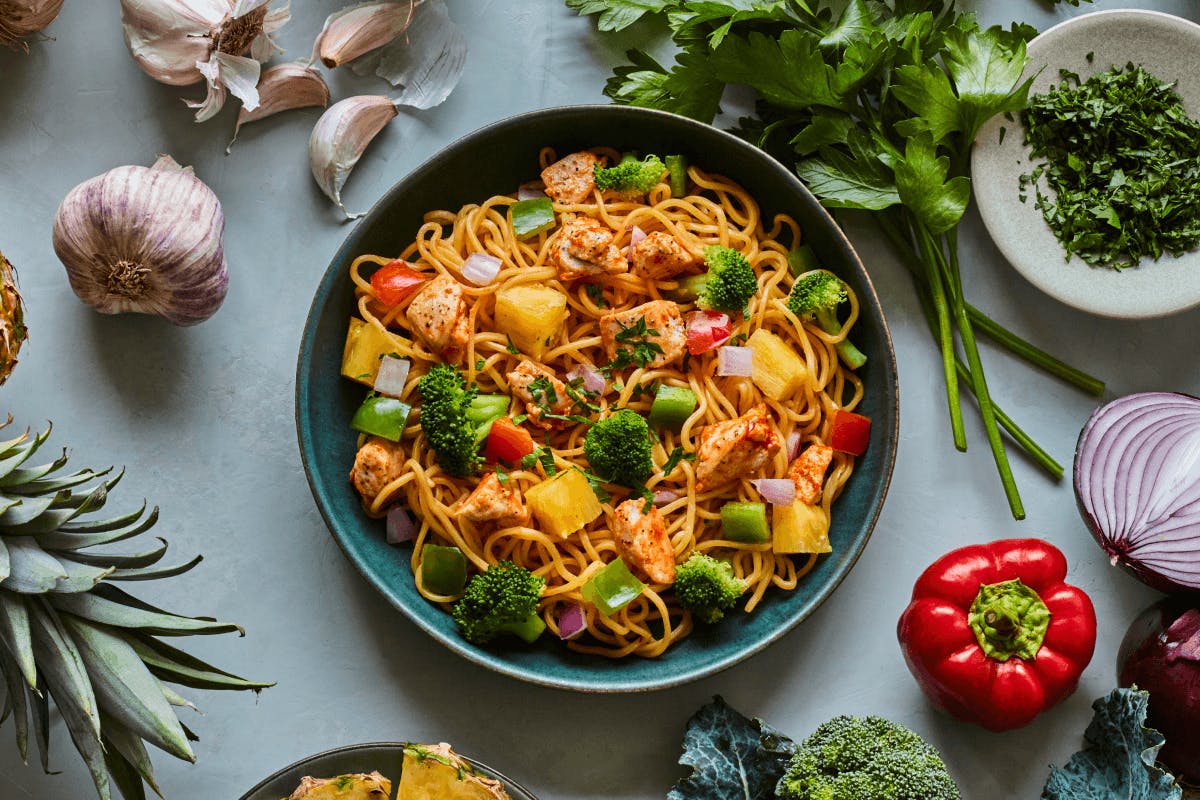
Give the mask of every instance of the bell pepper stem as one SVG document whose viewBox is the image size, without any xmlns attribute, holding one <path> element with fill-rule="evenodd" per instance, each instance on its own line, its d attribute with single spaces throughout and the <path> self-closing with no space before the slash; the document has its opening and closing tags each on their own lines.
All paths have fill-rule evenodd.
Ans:
<svg viewBox="0 0 1200 800">
<path fill-rule="evenodd" d="M 981 648 L 987 657 L 1004 662 L 1013 656 L 1032 661 L 1040 649 L 1049 625 L 1051 613 L 1037 592 L 1017 579 L 993 584 L 982 584 L 968 614 L 968 623 L 974 632 Z"/>
</svg>

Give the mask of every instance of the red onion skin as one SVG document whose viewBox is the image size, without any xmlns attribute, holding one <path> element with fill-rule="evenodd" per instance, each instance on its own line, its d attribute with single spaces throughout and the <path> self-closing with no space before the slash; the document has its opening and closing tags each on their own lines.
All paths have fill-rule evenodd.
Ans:
<svg viewBox="0 0 1200 800">
<path fill-rule="evenodd" d="M 1159 761 L 1184 780 L 1194 784 L 1200 784 L 1200 662 L 1179 658 L 1168 662 L 1165 632 L 1172 623 L 1190 609 L 1200 608 L 1200 593 L 1164 598 L 1141 613 L 1130 626 L 1119 649 L 1117 663 L 1119 685 L 1123 687 L 1134 685 L 1150 693 L 1147 725 L 1161 732 L 1167 739 L 1159 755 Z"/>
</svg>

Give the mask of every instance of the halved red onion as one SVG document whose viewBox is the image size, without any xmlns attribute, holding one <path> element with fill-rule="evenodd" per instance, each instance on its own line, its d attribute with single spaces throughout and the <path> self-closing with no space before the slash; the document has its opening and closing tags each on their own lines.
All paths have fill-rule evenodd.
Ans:
<svg viewBox="0 0 1200 800">
<path fill-rule="evenodd" d="M 386 540 L 388 544 L 400 544 L 415 540 L 417 527 L 407 509 L 398 505 L 392 507 L 388 512 L 386 519 Z"/>
<path fill-rule="evenodd" d="M 535 199 L 546 196 L 544 189 L 544 184 L 540 181 L 535 181 L 522 184 L 518 187 L 517 198 L 521 201 Z"/>
<path fill-rule="evenodd" d="M 646 237 L 646 233 L 638 226 L 634 226 L 630 236 L 630 242 L 627 251 L 627 260 L 632 263 L 633 253 L 633 248 Z"/>
<path fill-rule="evenodd" d="M 718 367 L 717 372 L 718 376 L 750 376 L 752 372 L 752 362 L 753 352 L 752 348 L 743 346 L 731 346 L 727 345 L 718 349 Z"/>
<path fill-rule="evenodd" d="M 786 446 L 787 458 L 789 462 L 798 457 L 801 448 L 802 440 L 802 434 L 798 431 L 792 431 L 788 436 L 786 440 Z"/>
<path fill-rule="evenodd" d="M 772 505 L 780 505 L 791 506 L 795 500 L 796 492 L 795 483 L 790 479 L 777 479 L 759 478 L 750 482 L 760 494 L 763 500 Z"/>
<path fill-rule="evenodd" d="M 669 490 L 655 490 L 653 497 L 653 505 L 660 506 L 668 505 L 681 497 L 677 492 Z"/>
<path fill-rule="evenodd" d="M 483 253 L 472 253 L 466 260 L 462 269 L 462 277 L 476 286 L 484 286 L 492 283 L 496 278 L 502 266 L 502 261 L 498 257 Z"/>
<path fill-rule="evenodd" d="M 384 356 L 381 360 L 379 369 L 373 387 L 377 393 L 397 398 L 401 396 L 410 371 L 411 363 L 408 359 L 399 358 L 392 356 Z"/>
<path fill-rule="evenodd" d="M 1200 590 L 1200 399 L 1179 393 L 1150 392 L 1124 396 L 1098 409 L 1091 416 L 1079 437 L 1074 466 L 1075 491 L 1083 519 L 1114 565 L 1120 565 L 1147 584 L 1163 591 Z"/>
<path fill-rule="evenodd" d="M 587 392 L 602 395 L 607 389 L 607 383 L 603 375 L 591 366 L 583 364 L 579 364 L 567 372 L 568 381 L 582 379 L 582 388 Z"/>
<path fill-rule="evenodd" d="M 579 637 L 587 629 L 586 617 L 583 607 L 575 603 L 570 603 L 559 607 L 557 620 L 560 640 L 571 640 Z"/>
</svg>

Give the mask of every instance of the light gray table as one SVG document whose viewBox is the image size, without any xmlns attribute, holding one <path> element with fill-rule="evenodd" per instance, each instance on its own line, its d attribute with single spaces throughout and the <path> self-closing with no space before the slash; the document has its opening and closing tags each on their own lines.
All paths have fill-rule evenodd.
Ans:
<svg viewBox="0 0 1200 800">
<path fill-rule="evenodd" d="M 675 763 L 686 719 L 715 693 L 799 738 L 836 713 L 883 714 L 912 725 L 943 749 L 968 798 L 1037 797 L 1050 762 L 1062 762 L 1079 746 L 1092 700 L 1114 687 L 1114 652 L 1128 622 L 1156 595 L 1109 565 L 1080 522 L 1068 482 L 1055 486 L 1018 456 L 1014 467 L 1029 512 L 1026 522 L 1011 521 L 974 411 L 967 412 L 972 452 L 958 455 L 950 442 L 938 359 L 905 274 L 865 223 L 848 227 L 878 287 L 894 335 L 902 383 L 901 449 L 888 502 L 866 553 L 835 595 L 805 624 L 764 653 L 713 678 L 670 691 L 634 696 L 589 696 L 534 687 L 484 671 L 435 644 L 375 594 L 344 559 L 318 516 L 300 467 L 292 419 L 295 354 L 312 291 L 348 228 L 314 187 L 304 153 L 315 110 L 296 112 L 248 127 L 229 158 L 223 153 L 234 115 L 232 107 L 208 125 L 194 126 L 177 89 L 157 85 L 136 69 L 122 42 L 117 3 L 71 0 L 48 40 L 25 55 L 0 51 L 0 247 L 20 269 L 32 337 L 0 399 L 21 428 L 55 421 L 54 446 L 70 445 L 75 464 L 128 466 L 113 505 L 133 506 L 145 495 L 163 508 L 157 532 L 171 540 L 176 555 L 206 554 L 198 570 L 144 595 L 182 613 L 209 614 L 243 623 L 248 635 L 192 640 L 189 649 L 243 675 L 279 682 L 261 696 L 192 692 L 206 715 L 188 721 L 202 736 L 195 767 L 158 753 L 157 776 L 171 800 L 234 798 L 274 769 L 314 752 L 349 743 L 380 740 L 445 740 L 527 784 L 544 798 L 659 798 L 681 772 Z M 893 632 L 917 574 L 934 558 L 956 546 L 998 537 L 1047 537 L 1068 553 L 1072 579 L 1093 596 L 1101 624 L 1096 656 L 1074 697 L 1024 730 L 997 736 L 934 713 L 905 668 Z M 185 331 L 146 317 L 102 317 L 77 301 L 50 246 L 50 225 L 59 200 L 77 183 L 122 163 L 150 164 L 161 151 L 193 166 L 224 202 L 232 289 L 216 317 Z M 630 41 L 599 35 L 555 0 L 451 2 L 452 15 L 465 27 L 472 47 L 466 77 L 444 107 L 400 118 L 378 139 L 349 182 L 348 204 L 363 209 L 398 179 L 455 137 L 509 114 L 559 104 L 601 101 L 600 87 Z M 1200 392 L 1194 339 L 1200 312 L 1151 322 L 1124 323 L 1083 316 L 1037 293 L 1003 262 L 973 214 L 961 234 L 969 298 L 1015 329 L 1107 379 L 1112 395 L 1156 388 Z M 1068 464 L 1079 429 L 1096 402 L 992 350 L 984 354 L 995 396 L 1050 450 Z M 9 725 L 0 731 L 0 799 L 93 797 L 90 781 L 57 719 L 52 735 L 54 777 L 18 762 Z M 976 4 L 989 25 L 1021 17 L 1040 27 L 1085 10 L 1014 0 Z M 281 40 L 294 56 L 304 55 L 334 0 L 294 0 L 294 16 Z M 1190 0 L 1133 3 L 1200 18 Z M 336 77 L 335 92 L 378 92 L 387 86 Z"/>
</svg>

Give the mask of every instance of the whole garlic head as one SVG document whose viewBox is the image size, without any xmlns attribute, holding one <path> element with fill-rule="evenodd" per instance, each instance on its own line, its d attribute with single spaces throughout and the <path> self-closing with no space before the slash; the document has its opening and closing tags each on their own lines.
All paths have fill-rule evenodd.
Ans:
<svg viewBox="0 0 1200 800">
<path fill-rule="evenodd" d="M 71 286 L 79 298 L 104 314 L 131 312 L 158 315 L 179 326 L 196 324 L 216 313 L 228 291 L 228 272 L 222 245 L 224 218 L 219 200 L 210 188 L 169 156 L 163 156 L 151 167 L 121 166 L 76 186 L 60 204 L 53 227 L 53 247 L 66 268 Z"/>
<path fill-rule="evenodd" d="M 0 45 L 15 46 L 23 39 L 44 29 L 57 17 L 63 5 L 64 0 L 0 0 Z"/>
</svg>

